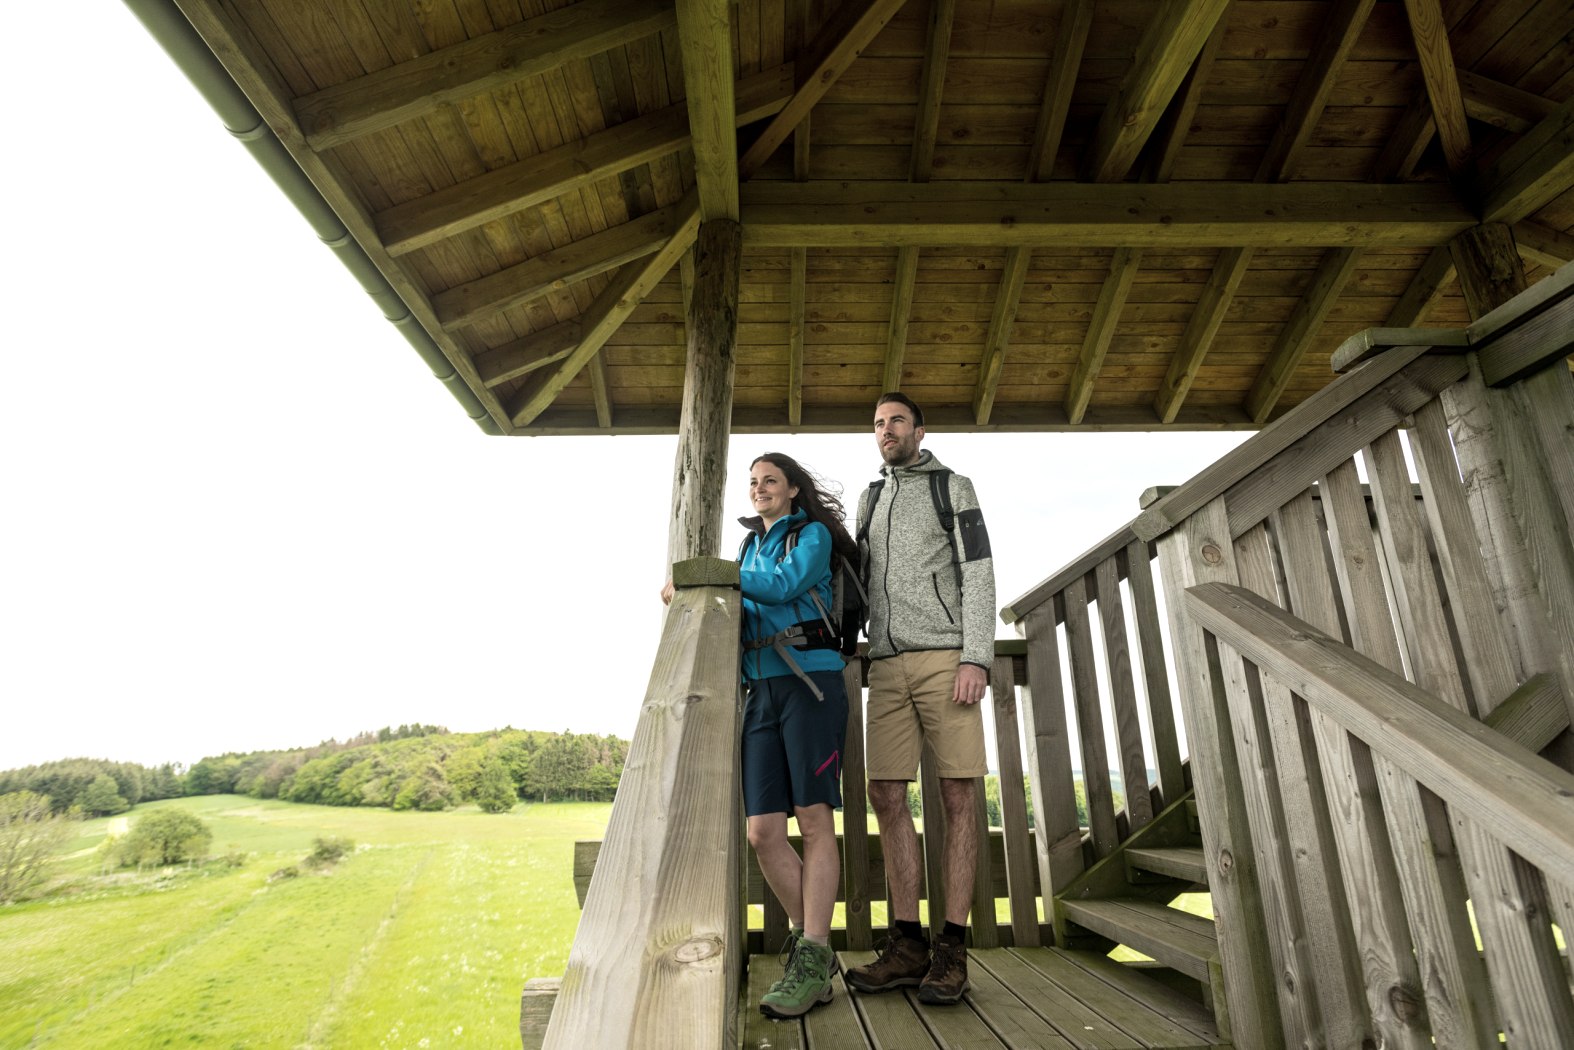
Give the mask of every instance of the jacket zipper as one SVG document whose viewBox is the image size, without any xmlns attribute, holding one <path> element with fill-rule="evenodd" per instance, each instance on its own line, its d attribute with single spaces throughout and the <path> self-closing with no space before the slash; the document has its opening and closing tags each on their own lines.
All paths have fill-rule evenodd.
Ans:
<svg viewBox="0 0 1574 1050">
<path fill-rule="evenodd" d="M 900 477 L 894 469 L 891 473 L 892 486 L 887 508 L 887 524 L 885 536 L 886 551 L 883 565 L 882 586 L 885 592 L 887 613 L 886 633 L 888 644 L 893 653 L 898 651 L 891 632 L 892 606 L 889 591 L 890 541 L 895 502 L 900 485 Z"/>
</svg>

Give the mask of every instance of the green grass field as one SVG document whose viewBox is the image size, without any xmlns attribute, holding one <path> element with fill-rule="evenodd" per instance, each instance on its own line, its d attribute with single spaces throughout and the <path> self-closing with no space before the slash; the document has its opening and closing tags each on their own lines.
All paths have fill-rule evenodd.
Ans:
<svg viewBox="0 0 1574 1050">
<path fill-rule="evenodd" d="M 163 873 L 100 876 L 95 849 L 111 822 L 87 821 L 58 871 L 72 884 L 68 894 L 0 908 L 0 1048 L 283 1047 L 503 1047 L 517 1045 L 518 997 L 525 977 L 561 975 L 579 914 L 572 883 L 572 842 L 602 835 L 612 806 L 586 803 L 530 805 L 496 817 L 471 809 L 433 814 L 296 805 L 230 796 L 211 796 L 142 805 L 130 817 L 161 806 L 178 806 L 200 815 L 213 830 L 212 854 L 243 853 L 248 857 L 238 869 L 215 863 Z M 307 856 L 316 836 L 349 837 L 358 847 L 327 873 L 270 881 L 268 875 Z"/>
</svg>

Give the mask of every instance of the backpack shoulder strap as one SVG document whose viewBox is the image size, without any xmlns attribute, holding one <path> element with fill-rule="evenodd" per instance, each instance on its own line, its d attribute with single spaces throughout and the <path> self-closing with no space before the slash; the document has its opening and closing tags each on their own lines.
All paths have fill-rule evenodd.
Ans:
<svg viewBox="0 0 1574 1050">
<path fill-rule="evenodd" d="M 956 575 L 958 590 L 962 588 L 961 560 L 954 529 L 955 515 L 951 499 L 950 480 L 953 472 L 947 468 L 942 468 L 929 474 L 930 493 L 936 513 L 951 549 L 953 565 Z"/>
<path fill-rule="evenodd" d="M 867 506 L 860 505 L 860 516 L 855 537 L 855 542 L 860 545 L 867 539 L 874 508 L 877 503 L 884 484 L 884 478 L 882 477 L 870 483 L 867 490 Z"/>
<path fill-rule="evenodd" d="M 736 556 L 735 561 L 741 565 L 745 556 L 751 540 L 756 534 L 751 531 L 746 530 L 744 537 L 741 543 Z"/>
</svg>

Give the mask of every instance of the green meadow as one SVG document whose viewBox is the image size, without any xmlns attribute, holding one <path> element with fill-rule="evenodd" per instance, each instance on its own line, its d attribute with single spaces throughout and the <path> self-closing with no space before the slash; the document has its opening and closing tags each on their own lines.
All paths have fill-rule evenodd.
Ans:
<svg viewBox="0 0 1574 1050">
<path fill-rule="evenodd" d="M 144 804 L 128 817 L 171 805 L 197 813 L 213 830 L 212 855 L 234 859 L 155 872 L 102 874 L 96 848 L 117 819 L 86 821 L 57 873 L 66 887 L 45 899 L 0 907 L 0 1048 L 284 1047 L 517 1047 L 518 1001 L 524 978 L 562 974 L 579 913 L 572 882 L 573 841 L 602 836 L 612 807 L 606 803 L 521 804 L 508 814 L 486 815 L 472 807 L 437 813 L 313 806 L 229 796 L 208 796 Z M 320 835 L 351 839 L 355 851 L 320 873 L 299 865 Z M 298 866 L 298 878 L 269 878 L 287 866 Z"/>
</svg>

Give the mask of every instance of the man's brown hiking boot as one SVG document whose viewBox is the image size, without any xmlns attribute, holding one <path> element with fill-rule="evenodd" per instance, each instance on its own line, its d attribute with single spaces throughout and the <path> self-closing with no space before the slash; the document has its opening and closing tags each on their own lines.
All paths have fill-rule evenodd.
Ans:
<svg viewBox="0 0 1574 1050">
<path fill-rule="evenodd" d="M 844 975 L 846 984 L 859 992 L 876 993 L 899 987 L 919 985 L 930 968 L 929 949 L 925 942 L 903 936 L 894 930 L 881 945 L 879 957 L 870 964 L 850 969 Z"/>
<path fill-rule="evenodd" d="M 955 1004 L 970 987 L 967 975 L 967 958 L 965 946 L 962 942 L 940 937 L 934 941 L 932 952 L 932 963 L 919 988 L 918 996 L 921 1002 L 932 1004 Z"/>
</svg>

